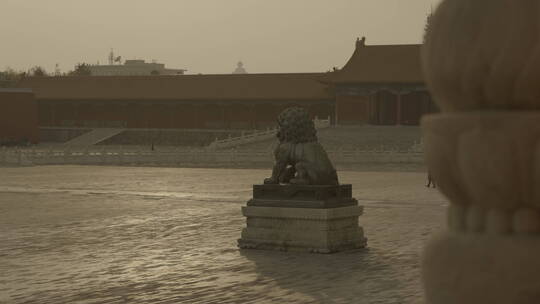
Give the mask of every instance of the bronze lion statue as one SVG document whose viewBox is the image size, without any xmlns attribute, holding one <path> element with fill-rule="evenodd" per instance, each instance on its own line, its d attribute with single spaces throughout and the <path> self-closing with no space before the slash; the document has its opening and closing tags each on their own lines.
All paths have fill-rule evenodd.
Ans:
<svg viewBox="0 0 540 304">
<path fill-rule="evenodd" d="M 275 163 L 272 172 L 272 176 L 264 180 L 264 184 L 291 184 L 314 185 L 339 185 L 337 174 L 327 154 L 317 139 L 315 126 L 308 113 L 305 109 L 298 107 L 286 108 L 277 118 L 278 130 L 277 136 L 279 143 L 274 151 Z"/>
</svg>

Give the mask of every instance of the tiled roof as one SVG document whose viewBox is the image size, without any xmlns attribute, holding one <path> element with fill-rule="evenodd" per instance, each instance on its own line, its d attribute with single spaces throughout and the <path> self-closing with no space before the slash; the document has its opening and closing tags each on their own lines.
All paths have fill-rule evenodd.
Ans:
<svg viewBox="0 0 540 304">
<path fill-rule="evenodd" d="M 328 99 L 332 97 L 325 84 L 319 81 L 324 77 L 325 73 L 306 73 L 302 74 L 250 74 L 234 75 L 230 74 L 216 75 L 143 76 L 89 76 L 57 77 L 30 77 L 22 80 L 17 87 L 31 88 L 34 92 L 37 99 L 67 99 L 74 100 L 78 99 L 123 100 L 127 99 L 134 100 L 149 99 L 172 100 L 291 100 Z"/>
<path fill-rule="evenodd" d="M 421 45 L 366 45 L 362 42 L 357 42 L 357 46 L 352 56 L 342 69 L 332 73 L 330 82 L 337 83 L 424 83 L 420 60 L 420 53 Z"/>
</svg>

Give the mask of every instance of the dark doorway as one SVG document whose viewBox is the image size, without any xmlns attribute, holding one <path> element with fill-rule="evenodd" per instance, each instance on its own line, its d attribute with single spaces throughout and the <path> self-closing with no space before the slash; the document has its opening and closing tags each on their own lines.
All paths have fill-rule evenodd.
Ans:
<svg viewBox="0 0 540 304">
<path fill-rule="evenodd" d="M 376 93 L 374 102 L 372 104 L 372 108 L 370 120 L 371 124 L 380 125 L 395 125 L 397 122 L 397 108 L 398 96 L 392 92 L 386 91 L 380 91 Z"/>
</svg>

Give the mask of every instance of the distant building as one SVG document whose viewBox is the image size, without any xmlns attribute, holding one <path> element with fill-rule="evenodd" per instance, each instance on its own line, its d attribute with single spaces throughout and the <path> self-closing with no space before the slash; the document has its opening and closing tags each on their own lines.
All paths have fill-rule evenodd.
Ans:
<svg viewBox="0 0 540 304">
<path fill-rule="evenodd" d="M 261 129 L 274 126 L 276 117 L 283 109 L 294 105 L 303 106 L 315 116 L 322 118 L 333 117 L 333 103 L 334 97 L 323 82 L 324 74 L 320 73 L 297 73 L 293 74 L 242 74 L 158 76 L 122 76 L 98 77 L 94 76 L 28 77 L 19 83 L 20 87 L 34 89 L 39 106 L 39 127 L 75 127 L 88 128 L 105 127 L 112 128 L 205 129 Z"/>
<path fill-rule="evenodd" d="M 330 73 L 327 81 L 335 95 L 335 116 L 333 122 L 337 124 L 361 124 L 365 123 L 375 125 L 418 125 L 422 115 L 438 111 L 425 85 L 420 62 L 420 55 L 421 45 L 366 45 L 365 38 L 357 39 L 355 50 L 346 64 L 340 69 Z"/>
<path fill-rule="evenodd" d="M 237 68 L 233 71 L 233 74 L 247 74 L 247 71 L 244 69 L 243 64 L 240 60 L 237 64 Z"/>
<path fill-rule="evenodd" d="M 36 100 L 34 98 L 34 94 L 31 89 L 17 88 L 0 88 L 0 146 L 7 145 L 16 145 L 30 143 L 37 143 L 39 139 L 38 124 L 38 108 Z"/>
<path fill-rule="evenodd" d="M 304 73 L 195 75 L 163 76 L 151 76 L 151 70 L 146 70 L 146 76 L 126 76 L 104 77 L 87 76 L 71 77 L 26 77 L 18 83 L 18 88 L 32 88 L 38 105 L 39 127 L 67 127 L 72 128 L 123 127 L 133 129 L 260 129 L 275 126 L 275 118 L 284 109 L 290 106 L 301 106 L 307 109 L 313 117 L 326 118 L 330 116 L 332 125 L 418 125 L 422 114 L 438 111 L 425 85 L 420 62 L 421 45 L 366 45 L 365 39 L 358 39 L 355 50 L 345 65 L 340 70 L 324 73 Z M 111 73 L 98 75 L 113 75 L 112 71 L 131 68 L 130 60 L 123 65 L 110 65 Z M 121 75 L 135 75 L 129 72 Z M 0 103 L 0 115 L 3 110 Z"/>
<path fill-rule="evenodd" d="M 92 76 L 135 76 L 158 75 L 182 75 L 187 70 L 183 69 L 171 69 L 165 68 L 164 64 L 152 62 L 153 63 L 148 63 L 143 60 L 127 60 L 122 64 L 96 65 L 89 66 L 90 71 Z"/>
</svg>

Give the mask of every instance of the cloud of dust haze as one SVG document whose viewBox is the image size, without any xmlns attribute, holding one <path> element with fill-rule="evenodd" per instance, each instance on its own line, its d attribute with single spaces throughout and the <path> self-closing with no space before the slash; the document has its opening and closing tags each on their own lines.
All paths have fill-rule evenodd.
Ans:
<svg viewBox="0 0 540 304">
<path fill-rule="evenodd" d="M 0 40 L 2 44 L 0 55 L 0 70 L 10 67 L 19 70 L 25 70 L 39 64 L 52 73 L 57 62 L 63 72 L 70 71 L 77 62 L 106 64 L 110 48 L 124 59 L 154 59 L 170 68 L 187 68 L 189 73 L 231 73 L 239 60 L 243 61 L 247 71 L 251 73 L 295 72 L 324 72 L 335 66 L 342 67 L 353 52 L 355 37 L 366 36 L 368 44 L 405 44 L 420 43 L 427 15 L 439 0 L 189 0 L 90 0 L 0 0 Z"/>
</svg>

